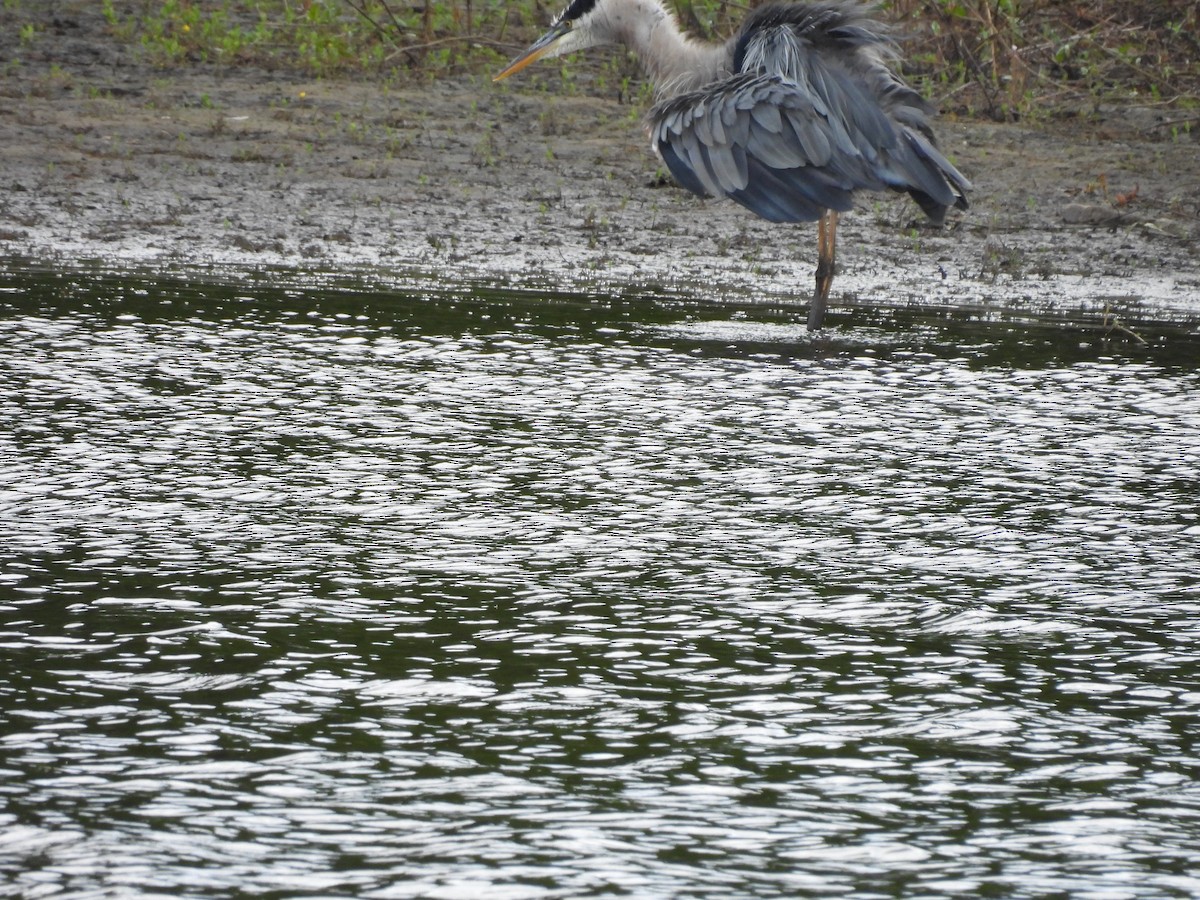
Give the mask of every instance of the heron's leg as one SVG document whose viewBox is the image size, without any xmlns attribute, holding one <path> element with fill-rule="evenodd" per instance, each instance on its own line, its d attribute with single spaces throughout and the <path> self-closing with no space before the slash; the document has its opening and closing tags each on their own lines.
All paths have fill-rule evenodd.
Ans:
<svg viewBox="0 0 1200 900">
<path fill-rule="evenodd" d="M 822 328 L 827 305 L 828 296 L 833 280 L 835 259 L 837 212 L 833 210 L 824 210 L 818 222 L 818 259 L 815 278 L 816 282 L 813 299 L 810 307 L 808 319 L 808 328 L 814 331 Z"/>
</svg>

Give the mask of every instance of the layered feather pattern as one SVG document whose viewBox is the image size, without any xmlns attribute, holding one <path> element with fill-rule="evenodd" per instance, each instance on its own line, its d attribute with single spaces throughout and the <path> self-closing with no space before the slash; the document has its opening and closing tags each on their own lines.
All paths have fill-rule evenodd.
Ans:
<svg viewBox="0 0 1200 900">
<path fill-rule="evenodd" d="M 653 144 L 676 179 L 696 194 L 730 198 L 770 221 L 815 221 L 825 209 L 848 211 L 856 191 L 889 189 L 908 192 L 932 220 L 941 222 L 950 207 L 966 208 L 970 184 L 936 148 L 929 123 L 930 112 L 920 97 L 900 80 L 888 65 L 894 51 L 884 26 L 869 17 L 863 7 L 846 2 L 769 4 L 756 10 L 728 46 L 732 74 L 657 104 L 648 117 Z"/>
</svg>

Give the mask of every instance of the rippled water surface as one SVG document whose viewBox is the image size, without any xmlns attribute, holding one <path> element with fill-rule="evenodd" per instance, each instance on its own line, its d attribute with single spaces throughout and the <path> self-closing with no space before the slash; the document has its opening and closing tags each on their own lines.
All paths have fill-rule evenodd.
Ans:
<svg viewBox="0 0 1200 900">
<path fill-rule="evenodd" d="M 75 276 L 4 278 L 0 310 L 0 896 L 475 898 L 583 897 L 1200 897 L 1200 366 L 1193 335 L 1121 354 L 1092 335 L 1000 324 L 861 320 L 812 342 L 792 314 L 631 300 L 283 288 L 260 279 L 237 287 Z"/>
</svg>

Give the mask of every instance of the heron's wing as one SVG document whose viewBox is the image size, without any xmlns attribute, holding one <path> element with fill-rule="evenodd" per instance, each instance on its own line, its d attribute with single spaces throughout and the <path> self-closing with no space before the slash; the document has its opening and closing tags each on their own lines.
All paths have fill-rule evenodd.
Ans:
<svg viewBox="0 0 1200 900">
<path fill-rule="evenodd" d="M 955 171 L 924 136 L 893 121 L 850 71 L 836 66 L 808 66 L 801 79 L 760 72 L 740 74 L 658 104 L 650 113 L 651 141 L 676 179 L 695 194 L 729 197 L 770 221 L 812 221 L 826 209 L 849 210 L 854 191 L 892 189 L 916 192 L 929 199 L 925 210 L 954 205 L 959 198 L 940 170 Z"/>
<path fill-rule="evenodd" d="M 930 124 L 931 107 L 894 72 L 889 62 L 898 55 L 889 27 L 872 17 L 870 7 L 834 0 L 814 0 L 804 3 L 766 2 L 748 15 L 739 34 L 729 43 L 733 72 L 773 74 L 793 84 L 800 95 L 811 99 L 817 112 L 827 117 L 832 127 L 848 136 L 868 169 L 868 175 L 892 189 L 909 193 L 930 217 L 940 222 L 950 205 L 966 208 L 969 183 L 936 149 Z"/>
<path fill-rule="evenodd" d="M 752 73 L 735 76 L 659 104 L 650 114 L 651 141 L 674 176 L 685 187 L 698 194 L 729 197 L 771 221 L 810 221 L 819 218 L 823 209 L 846 210 L 852 206 L 852 192 L 858 189 L 884 189 L 888 184 L 876 173 L 879 143 L 897 144 L 896 133 L 882 114 L 845 114 L 855 91 L 831 76 L 818 90 L 806 90 L 782 76 Z"/>
</svg>

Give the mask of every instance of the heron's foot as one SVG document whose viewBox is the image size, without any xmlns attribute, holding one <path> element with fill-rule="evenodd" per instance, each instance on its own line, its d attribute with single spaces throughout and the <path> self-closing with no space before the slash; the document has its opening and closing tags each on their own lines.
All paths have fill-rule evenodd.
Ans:
<svg viewBox="0 0 1200 900">
<path fill-rule="evenodd" d="M 819 265 L 816 277 L 816 284 L 808 315 L 807 326 L 810 331 L 817 331 L 823 328 L 824 320 L 828 304 L 828 297 L 833 280 L 832 272 L 824 273 Z"/>
</svg>

